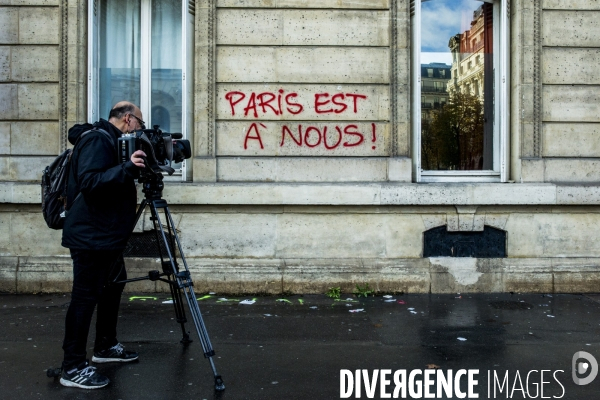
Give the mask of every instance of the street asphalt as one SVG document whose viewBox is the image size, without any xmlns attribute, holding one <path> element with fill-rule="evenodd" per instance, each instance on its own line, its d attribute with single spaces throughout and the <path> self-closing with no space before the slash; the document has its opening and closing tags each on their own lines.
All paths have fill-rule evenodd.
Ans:
<svg viewBox="0 0 600 400">
<path fill-rule="evenodd" d="M 487 294 L 401 295 L 391 293 L 365 298 L 342 294 L 339 302 L 324 295 L 286 296 L 227 296 L 219 294 L 198 294 L 198 301 L 215 353 L 213 361 L 227 388 L 215 393 L 213 375 L 191 321 L 184 326 L 194 341 L 188 345 L 180 344 L 182 332 L 168 294 L 128 294 L 123 294 L 119 326 L 119 339 L 128 349 L 140 352 L 139 362 L 98 365 L 99 371 L 111 379 L 109 387 L 91 391 L 62 387 L 57 380 L 46 376 L 45 369 L 60 366 L 64 318 L 70 299 L 68 294 L 0 295 L 0 399 L 300 399 L 383 398 L 388 394 L 409 398 L 423 398 L 430 393 L 436 398 L 508 398 L 518 399 L 529 398 L 600 399 L 600 376 L 587 385 L 577 385 L 572 374 L 574 364 L 578 370 L 575 378 L 584 379 L 594 373 L 594 361 L 600 358 L 600 297 L 592 295 L 560 294 Z M 443 390 L 439 375 L 453 377 L 454 386 Z M 574 353 L 585 351 L 585 357 L 573 361 Z M 374 392 L 370 392 L 372 380 L 376 377 Z M 92 345 L 93 325 L 88 343 Z M 474 395 L 468 397 L 469 384 Z"/>
</svg>

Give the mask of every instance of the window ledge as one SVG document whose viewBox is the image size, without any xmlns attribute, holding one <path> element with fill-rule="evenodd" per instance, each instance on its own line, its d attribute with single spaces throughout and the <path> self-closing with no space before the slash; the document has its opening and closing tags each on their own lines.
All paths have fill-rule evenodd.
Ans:
<svg viewBox="0 0 600 400">
<path fill-rule="evenodd" d="M 383 183 L 246 183 L 167 183 L 164 191 L 165 199 L 171 204 L 205 205 L 209 204 L 236 205 L 422 205 L 600 205 L 600 184 L 506 183 L 432 183 L 426 184 L 381 182 Z M 38 183 L 0 182 L 0 203 L 25 204 L 40 204 L 40 187 Z M 138 198 L 143 198 L 141 191 Z"/>
</svg>

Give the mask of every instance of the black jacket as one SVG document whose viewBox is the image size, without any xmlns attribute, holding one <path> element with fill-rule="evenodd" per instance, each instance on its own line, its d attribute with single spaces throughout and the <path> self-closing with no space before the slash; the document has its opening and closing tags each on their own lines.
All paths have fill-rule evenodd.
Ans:
<svg viewBox="0 0 600 400">
<path fill-rule="evenodd" d="M 62 246 L 72 249 L 99 250 L 113 250 L 124 249 L 133 227 L 135 220 L 137 193 L 134 180 L 139 176 L 139 169 L 130 160 L 122 164 L 118 162 L 117 149 L 118 139 L 123 133 L 106 120 L 101 119 L 93 125 L 85 123 L 73 126 L 69 131 L 68 139 L 74 145 L 81 134 L 95 127 L 105 129 L 112 137 L 112 142 L 103 132 L 91 132 L 82 137 L 75 147 L 72 155 L 68 187 L 68 210 L 65 220 L 62 238 Z"/>
</svg>

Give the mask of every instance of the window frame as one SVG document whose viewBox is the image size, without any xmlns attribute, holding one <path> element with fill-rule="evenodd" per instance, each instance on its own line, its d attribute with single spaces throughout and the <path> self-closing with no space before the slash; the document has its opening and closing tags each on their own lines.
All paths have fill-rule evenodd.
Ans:
<svg viewBox="0 0 600 400">
<path fill-rule="evenodd" d="M 510 67 L 509 47 L 510 37 L 509 0 L 480 0 L 494 5 L 494 24 L 494 85 L 495 89 L 494 104 L 493 161 L 493 170 L 461 170 L 445 171 L 425 170 L 421 168 L 421 41 L 421 0 L 411 0 L 411 44 L 412 52 L 411 56 L 412 110 L 412 146 L 413 180 L 418 183 L 439 182 L 508 182 L 509 150 L 509 134 L 510 110 L 509 106 L 510 92 L 510 81 L 509 77 Z"/>
<path fill-rule="evenodd" d="M 193 108 L 194 92 L 193 88 L 194 74 L 194 13 L 193 0 L 181 0 L 182 28 L 182 108 L 181 123 L 183 139 L 193 141 Z M 99 2 L 104 0 L 88 0 L 88 72 L 87 95 L 87 118 L 90 123 L 109 116 L 99 116 L 99 63 L 100 59 L 99 38 L 99 15 L 100 11 Z M 147 123 L 148 128 L 152 127 L 151 104 L 152 83 L 151 78 L 152 73 L 151 52 L 152 40 L 150 32 L 152 17 L 152 0 L 140 0 L 140 57 L 140 102 L 139 106 Z M 192 180 L 192 170 L 185 159 L 181 164 L 181 169 L 175 172 L 173 179 L 187 181 Z"/>
</svg>

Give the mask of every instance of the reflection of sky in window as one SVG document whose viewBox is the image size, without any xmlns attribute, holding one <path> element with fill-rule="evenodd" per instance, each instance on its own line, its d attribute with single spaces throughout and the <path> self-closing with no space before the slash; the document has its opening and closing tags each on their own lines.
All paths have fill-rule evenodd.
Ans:
<svg viewBox="0 0 600 400">
<path fill-rule="evenodd" d="M 421 7 L 422 18 L 421 27 L 421 63 L 440 62 L 451 64 L 451 55 L 448 47 L 448 43 L 451 37 L 470 28 L 470 24 L 473 18 L 473 12 L 484 3 L 480 0 L 422 0 Z"/>
</svg>

